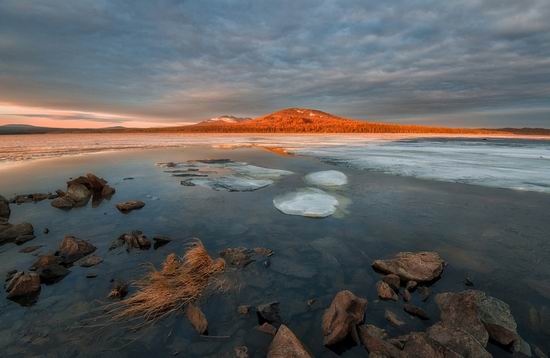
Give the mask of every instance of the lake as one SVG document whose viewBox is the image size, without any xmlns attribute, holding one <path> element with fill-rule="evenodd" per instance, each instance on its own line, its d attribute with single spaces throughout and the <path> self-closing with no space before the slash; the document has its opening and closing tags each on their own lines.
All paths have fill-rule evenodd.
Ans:
<svg viewBox="0 0 550 358">
<path fill-rule="evenodd" d="M 406 138 L 347 136 L 227 137 L 231 139 L 167 136 L 150 140 L 148 136 L 110 137 L 112 136 L 0 136 L 0 194 L 8 198 L 18 194 L 65 190 L 67 180 L 90 172 L 106 179 L 117 190 L 114 196 L 95 207 L 90 205 L 66 211 L 51 207 L 49 200 L 12 206 L 11 223 L 30 222 L 34 226 L 36 238 L 20 247 L 11 243 L 0 246 L 0 275 L 13 269 L 28 270 L 39 254 L 55 251 L 65 235 L 70 234 L 93 243 L 104 262 L 91 268 L 72 266 L 70 274 L 58 283 L 43 286 L 36 304 L 24 307 L 0 296 L 0 349 L 5 357 L 30 356 L 75 357 L 230 356 L 236 346 L 247 346 L 251 357 L 265 356 L 272 337 L 253 329 L 259 324 L 256 315 L 239 315 L 237 307 L 279 301 L 282 319 L 316 357 L 357 357 L 367 355 L 360 345 L 336 351 L 324 347 L 320 319 L 336 293 L 344 288 L 369 300 L 365 321 L 387 329 L 391 336 L 424 330 L 436 321 L 440 311 L 432 298 L 439 292 L 465 290 L 464 278 L 472 280 L 474 287 L 509 304 L 523 339 L 547 353 L 550 349 L 550 194 L 550 141 L 510 139 Z M 200 299 L 200 306 L 209 321 L 208 337 L 198 336 L 183 314 L 176 314 L 138 332 L 104 318 L 103 311 L 113 280 L 138 280 L 148 269 L 144 264 L 160 265 L 169 253 L 182 254 L 192 238 L 199 238 L 213 257 L 228 247 L 265 247 L 274 251 L 267 264 L 262 258 L 243 268 L 227 268 L 228 289 L 222 293 L 214 292 Z M 397 251 L 437 251 L 447 263 L 442 277 L 431 286 L 433 293 L 425 303 L 415 294 L 411 300 L 433 317 L 429 322 L 408 316 L 396 302 L 378 300 L 375 285 L 382 276 L 370 267 L 375 259 L 392 257 Z M 155 164 L 205 159 L 224 159 L 293 172 L 256 191 L 236 192 L 180 184 L 183 179 Z M 285 215 L 273 206 L 273 198 L 308 186 L 303 176 L 320 170 L 338 170 L 348 175 L 348 185 L 326 191 L 338 199 L 340 206 L 334 215 L 321 219 Z M 146 236 L 164 235 L 174 239 L 168 245 L 148 250 L 108 250 L 113 240 L 131 230 L 141 230 Z M 125 200 L 144 200 L 145 208 L 122 215 L 114 205 Z M 391 308 L 407 325 L 401 328 L 391 327 L 384 318 L 385 308 Z M 502 348 L 490 342 L 488 351 L 498 357 L 512 356 Z M 266 147 L 284 147 L 296 155 L 281 155 L 262 149 Z M 20 248 L 32 245 L 44 245 L 33 253 L 20 253 Z"/>
</svg>

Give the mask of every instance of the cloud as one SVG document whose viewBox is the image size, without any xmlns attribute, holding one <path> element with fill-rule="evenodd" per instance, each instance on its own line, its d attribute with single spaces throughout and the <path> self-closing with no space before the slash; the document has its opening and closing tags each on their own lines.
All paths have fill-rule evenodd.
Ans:
<svg viewBox="0 0 550 358">
<path fill-rule="evenodd" d="M 445 118 L 471 116 L 465 123 L 475 123 L 475 117 L 491 126 L 540 124 L 544 116 L 523 112 L 524 108 L 535 107 L 550 112 L 550 22 L 550 6 L 547 0 L 498 0 L 446 2 L 428 0 L 383 2 L 370 0 L 236 1 L 121 1 L 3 0 L 0 6 L 0 99 L 22 105 L 86 112 L 115 113 L 123 117 L 170 122 L 194 121 L 224 113 L 247 116 L 259 115 L 279 108 L 300 106 L 313 107 L 346 116 L 397 120 L 411 118 L 441 118 L 441 124 L 447 123 Z"/>
</svg>

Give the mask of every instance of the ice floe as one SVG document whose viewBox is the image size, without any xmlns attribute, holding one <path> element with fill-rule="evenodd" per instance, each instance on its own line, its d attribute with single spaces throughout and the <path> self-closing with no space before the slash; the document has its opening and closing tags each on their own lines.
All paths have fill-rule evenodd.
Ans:
<svg viewBox="0 0 550 358">
<path fill-rule="evenodd" d="M 329 170 L 325 171 L 314 172 L 309 174 L 305 176 L 305 180 L 308 184 L 318 186 L 323 186 L 330 187 L 341 186 L 346 185 L 348 181 L 347 176 L 343 173 L 339 171 L 333 170 Z"/>
<path fill-rule="evenodd" d="M 273 199 L 273 203 L 276 208 L 282 212 L 289 215 L 296 215 L 317 218 L 323 218 L 331 215 L 335 213 L 339 205 L 339 201 L 333 196 L 328 194 L 322 190 L 314 188 L 304 188 L 296 191 L 278 196 Z"/>
<path fill-rule="evenodd" d="M 164 168 L 171 168 L 167 172 L 173 176 L 187 178 L 180 183 L 185 186 L 198 186 L 210 188 L 214 190 L 240 191 L 254 191 L 272 185 L 274 181 L 284 176 L 294 174 L 290 171 L 268 168 L 253 165 L 243 162 L 234 162 L 229 159 L 209 159 L 205 160 L 197 160 L 178 163 L 172 162 L 157 163 L 157 166 Z"/>
</svg>

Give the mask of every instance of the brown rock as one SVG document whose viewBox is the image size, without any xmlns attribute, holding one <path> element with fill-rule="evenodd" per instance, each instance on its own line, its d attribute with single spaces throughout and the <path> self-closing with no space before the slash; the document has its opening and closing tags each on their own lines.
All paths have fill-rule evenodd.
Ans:
<svg viewBox="0 0 550 358">
<path fill-rule="evenodd" d="M 240 315 L 245 315 L 249 314 L 250 310 L 251 310 L 251 306 L 249 305 L 240 305 L 237 310 Z"/>
<path fill-rule="evenodd" d="M 161 247 L 166 245 L 172 241 L 172 240 L 170 237 L 157 235 L 158 236 L 153 237 L 154 244 L 154 248 L 155 250 Z"/>
<path fill-rule="evenodd" d="M 208 322 L 204 314 L 200 309 L 200 308 L 195 305 L 191 303 L 187 305 L 185 310 L 186 316 L 195 330 L 201 335 L 206 334 L 208 327 Z"/>
<path fill-rule="evenodd" d="M 388 284 L 391 288 L 397 291 L 399 290 L 400 286 L 400 277 L 394 274 L 388 274 L 383 277 L 383 281 Z"/>
<path fill-rule="evenodd" d="M 256 326 L 256 328 L 255 329 L 263 333 L 274 336 L 276 335 L 277 329 L 272 325 L 266 322 L 265 321 L 262 325 Z"/>
<path fill-rule="evenodd" d="M 59 281 L 71 272 L 68 269 L 61 265 L 63 260 L 59 257 L 54 255 L 44 255 L 39 257 L 37 261 L 33 263 L 30 269 L 36 272 L 40 277 L 41 283 L 51 284 Z"/>
<path fill-rule="evenodd" d="M 0 195 L 0 218 L 9 219 L 11 212 L 9 205 L 9 203 L 7 199 Z"/>
<path fill-rule="evenodd" d="M 235 358 L 247 358 L 249 357 L 248 352 L 248 348 L 245 346 L 234 347 L 234 352 Z"/>
<path fill-rule="evenodd" d="M 385 316 L 386 320 L 392 324 L 393 326 L 398 327 L 402 326 L 406 323 L 399 319 L 398 319 L 397 315 L 393 312 L 389 310 L 385 310 Z"/>
<path fill-rule="evenodd" d="M 130 233 L 123 234 L 111 244 L 110 250 L 116 249 L 125 245 L 128 251 L 135 248 L 135 249 L 148 250 L 151 246 L 151 242 L 147 238 L 140 230 L 135 230 Z"/>
<path fill-rule="evenodd" d="M 17 237 L 14 242 L 15 242 L 16 245 L 21 245 L 25 243 L 34 239 L 35 239 L 35 236 L 31 234 L 32 235 L 22 235 Z"/>
<path fill-rule="evenodd" d="M 408 338 L 404 345 L 403 352 L 402 350 L 403 357 L 412 358 L 464 358 L 459 355 L 450 351 L 438 343 L 429 338 L 426 333 L 414 332 L 408 335 Z"/>
<path fill-rule="evenodd" d="M 82 240 L 70 235 L 66 235 L 58 250 L 57 254 L 62 260 L 62 264 L 71 264 L 84 257 L 92 253 L 96 250 L 96 247 L 89 243 L 88 241 Z"/>
<path fill-rule="evenodd" d="M 108 185 L 105 185 L 102 190 L 101 192 L 101 196 L 104 198 L 110 198 L 116 192 L 115 189 Z"/>
<path fill-rule="evenodd" d="M 108 296 L 110 298 L 117 299 L 121 299 L 125 297 L 128 293 L 128 284 L 122 281 L 115 281 L 111 290 Z"/>
<path fill-rule="evenodd" d="M 431 290 L 429 287 L 423 286 L 419 286 L 421 287 L 418 287 L 417 291 L 423 301 L 427 301 L 431 294 Z"/>
<path fill-rule="evenodd" d="M 337 293 L 328 309 L 324 313 L 322 320 L 322 327 L 324 339 L 324 345 L 329 346 L 337 343 L 343 340 L 350 334 L 355 334 L 357 325 L 363 322 L 364 317 L 367 306 L 367 300 L 356 296 L 348 290 L 344 290 Z"/>
<path fill-rule="evenodd" d="M 13 274 L 9 280 L 6 285 L 6 298 L 14 300 L 19 299 L 30 299 L 35 298 L 39 294 L 41 289 L 40 282 L 40 278 L 37 273 L 31 272 L 18 272 Z"/>
<path fill-rule="evenodd" d="M 68 187 L 66 196 L 70 197 L 76 204 L 78 206 L 85 205 L 91 197 L 92 193 L 87 187 L 82 184 L 74 183 L 69 186 Z"/>
<path fill-rule="evenodd" d="M 369 353 L 369 356 L 374 356 L 376 353 L 384 357 L 393 358 L 401 358 L 401 353 L 399 349 L 384 340 L 386 336 L 385 331 L 373 326 L 368 326 L 361 325 L 359 328 L 359 334 L 361 342 L 365 347 Z"/>
<path fill-rule="evenodd" d="M 61 196 L 51 201 L 50 204 L 53 207 L 61 209 L 69 209 L 73 208 L 76 204 L 74 200 L 68 196 L 64 195 L 66 196 Z"/>
<path fill-rule="evenodd" d="M 89 185 L 89 189 L 95 192 L 101 192 L 107 183 L 107 181 L 102 178 L 100 178 L 95 175 L 91 173 L 86 174 L 86 176 Z"/>
<path fill-rule="evenodd" d="M 267 358 L 308 358 L 312 357 L 307 351 L 304 346 L 289 328 L 283 324 L 279 328 L 268 349 Z"/>
<path fill-rule="evenodd" d="M 253 250 L 256 254 L 264 256 L 269 257 L 273 255 L 273 250 L 261 247 L 256 247 L 258 248 L 254 248 Z"/>
<path fill-rule="evenodd" d="M 492 355 L 488 353 L 483 345 L 472 336 L 463 330 L 443 324 L 440 322 L 428 328 L 427 333 L 428 337 L 434 341 L 438 342 L 439 344 L 463 357 L 488 358 L 492 357 Z"/>
<path fill-rule="evenodd" d="M 279 307 L 280 303 L 276 301 L 268 303 L 262 304 L 257 306 L 257 314 L 260 324 L 264 322 L 273 323 L 280 323 L 281 319 L 279 311 L 280 311 Z"/>
<path fill-rule="evenodd" d="M 23 248 L 18 251 L 21 253 L 31 253 L 42 247 L 42 245 L 36 245 L 32 246 L 28 246 Z"/>
<path fill-rule="evenodd" d="M 414 305 L 407 303 L 403 304 L 403 308 L 406 312 L 423 320 L 428 320 L 430 319 L 426 312 L 420 308 Z"/>
<path fill-rule="evenodd" d="M 120 212 L 125 213 L 129 213 L 130 211 L 143 208 L 146 204 L 142 201 L 133 200 L 129 201 L 116 204 L 116 207 Z"/>
<path fill-rule="evenodd" d="M 13 225 L 5 222 L 0 225 L 0 245 L 10 242 L 18 241 L 16 239 L 21 238 L 21 240 L 25 240 L 29 238 L 34 234 L 33 226 L 29 223 L 22 223 Z"/>
<path fill-rule="evenodd" d="M 220 252 L 220 256 L 230 265 L 241 268 L 246 266 L 252 262 L 253 262 L 252 255 L 252 250 L 242 247 L 238 248 L 227 248 Z"/>
<path fill-rule="evenodd" d="M 103 262 L 103 260 L 101 257 L 94 255 L 89 256 L 85 257 L 77 262 L 79 266 L 87 268 L 90 267 L 97 265 Z"/>
<path fill-rule="evenodd" d="M 440 276 L 444 267 L 444 262 L 436 252 L 399 252 L 393 259 L 385 260 L 375 260 L 373 263 L 373 267 L 378 270 L 387 273 L 397 274 L 402 280 L 407 281 L 413 280 L 419 282 L 426 282 L 434 280 Z"/>
<path fill-rule="evenodd" d="M 411 296 L 410 292 L 406 289 L 401 292 L 401 296 L 405 302 L 409 302 L 411 300 Z"/>
<path fill-rule="evenodd" d="M 393 290 L 387 283 L 383 281 L 379 281 L 376 286 L 377 288 L 377 292 L 379 297 L 384 300 L 391 300 L 398 301 L 398 297 L 396 293 Z"/>
<path fill-rule="evenodd" d="M 419 284 L 415 281 L 408 281 L 406 285 L 406 289 L 410 291 L 410 292 L 414 290 L 417 286 Z"/>
</svg>

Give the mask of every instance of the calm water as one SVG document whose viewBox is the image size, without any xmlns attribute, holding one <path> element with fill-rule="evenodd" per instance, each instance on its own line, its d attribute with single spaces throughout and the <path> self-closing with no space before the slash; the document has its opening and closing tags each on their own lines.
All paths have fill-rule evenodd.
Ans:
<svg viewBox="0 0 550 358">
<path fill-rule="evenodd" d="M 347 289 L 370 300 L 365 321 L 387 328 L 392 335 L 424 329 L 437 320 L 438 312 L 432 296 L 426 305 L 419 303 L 415 294 L 412 302 L 424 306 L 434 319 L 425 323 L 407 316 L 397 303 L 377 302 L 375 285 L 379 277 L 369 266 L 374 259 L 388 257 L 399 251 L 437 250 L 448 263 L 441 280 L 432 287 L 434 293 L 464 290 L 463 280 L 467 275 L 474 281 L 475 287 L 509 303 L 519 326 L 518 331 L 528 342 L 550 351 L 550 242 L 550 194 L 419 179 L 354 168 L 347 165 L 336 166 L 312 157 L 284 157 L 257 149 L 218 150 L 207 147 L 191 147 L 124 151 L 26 162 L 0 170 L 0 193 L 9 197 L 17 193 L 46 192 L 65 187 L 67 178 L 91 172 L 107 179 L 118 190 L 112 200 L 103 202 L 98 208 L 84 207 L 67 212 L 52 208 L 47 201 L 34 204 L 12 205 L 11 222 L 30 221 L 38 237 L 25 245 L 45 245 L 38 253 L 53 252 L 67 233 L 91 241 L 105 262 L 93 268 L 72 267 L 70 274 L 59 283 L 43 287 L 38 301 L 33 307 L 22 307 L 0 296 L 0 350 L 3 356 L 104 357 L 197 356 L 218 356 L 231 353 L 236 346 L 246 345 L 253 357 L 263 357 L 272 338 L 253 329 L 258 323 L 255 315 L 240 317 L 235 309 L 242 304 L 255 305 L 275 300 L 280 301 L 283 320 L 317 357 L 333 357 L 337 354 L 322 346 L 321 315 L 337 291 Z M 210 336 L 231 336 L 227 339 L 200 338 L 182 314 L 172 316 L 149 328 L 135 332 L 114 324 L 90 327 L 91 319 L 100 315 L 113 279 L 137 279 L 145 270 L 143 263 L 159 265 L 168 253 L 181 253 L 188 238 L 199 237 L 213 256 L 226 247 L 267 247 L 276 251 L 267 269 L 259 262 L 228 274 L 235 286 L 224 294 L 215 294 L 200 302 L 208 319 Z M 264 189 L 253 192 L 226 192 L 179 185 L 181 178 L 172 177 L 154 164 L 160 161 L 180 161 L 206 158 L 228 158 L 271 168 L 291 170 L 295 173 Z M 341 215 L 319 220 L 281 214 L 272 206 L 274 196 L 305 186 L 303 175 L 322 169 L 339 169 L 348 175 L 350 184 L 336 193 L 348 203 Z M 159 234 L 174 237 L 173 242 L 157 250 L 108 252 L 111 242 L 123 233 L 137 228 L 150 237 Z M 31 254 L 18 253 L 19 246 L 8 244 L 0 247 L 0 276 L 13 268 L 26 269 L 37 259 Z M 115 202 L 138 198 L 146 202 L 145 208 L 123 216 L 114 207 Z M 387 306 L 408 323 L 403 331 L 385 326 L 384 315 Z M 354 347 L 342 353 L 343 357 L 365 356 L 364 347 Z M 510 356 L 500 348 L 491 346 L 490 351 L 496 356 Z M 312 308 L 307 308 L 306 301 L 312 298 L 319 300 Z M 88 272 L 98 273 L 97 279 L 85 278 Z M 46 235 L 42 233 L 46 227 L 51 231 Z"/>
</svg>

